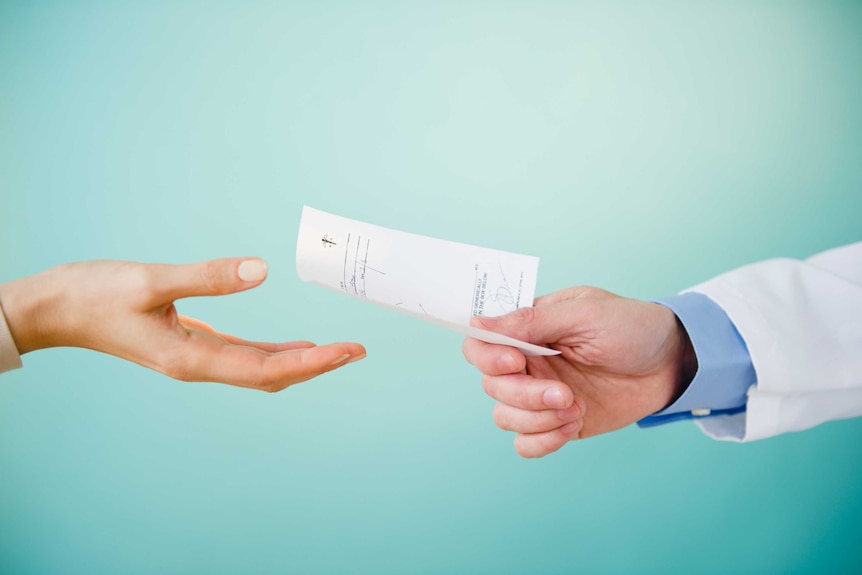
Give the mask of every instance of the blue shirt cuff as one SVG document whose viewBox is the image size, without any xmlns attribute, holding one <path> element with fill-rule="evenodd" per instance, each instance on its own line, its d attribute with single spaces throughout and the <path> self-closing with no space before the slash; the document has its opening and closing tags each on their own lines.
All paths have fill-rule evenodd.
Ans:
<svg viewBox="0 0 862 575">
<path fill-rule="evenodd" d="M 684 393 L 670 406 L 637 422 L 640 427 L 650 427 L 681 420 L 714 415 L 728 415 L 745 411 L 747 392 L 750 386 L 756 383 L 756 375 L 746 344 L 723 309 L 708 297 L 699 293 L 689 292 L 680 295 L 663 298 L 655 302 L 671 309 L 687 331 L 697 358 L 698 366 L 696 374 Z"/>
</svg>

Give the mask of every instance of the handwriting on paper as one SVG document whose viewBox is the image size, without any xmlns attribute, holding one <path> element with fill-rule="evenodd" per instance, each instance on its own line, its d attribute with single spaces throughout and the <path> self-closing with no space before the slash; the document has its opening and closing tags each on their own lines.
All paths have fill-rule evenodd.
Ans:
<svg viewBox="0 0 862 575">
<path fill-rule="evenodd" d="M 343 292 L 464 333 L 469 328 L 474 336 L 482 331 L 468 326 L 471 315 L 494 316 L 506 314 L 520 307 L 532 305 L 538 270 L 538 258 L 438 239 L 390 229 L 326 213 L 306 206 L 303 210 L 297 246 L 297 270 L 301 279 Z M 554 351 L 518 342 L 529 347 L 533 353 Z"/>
</svg>

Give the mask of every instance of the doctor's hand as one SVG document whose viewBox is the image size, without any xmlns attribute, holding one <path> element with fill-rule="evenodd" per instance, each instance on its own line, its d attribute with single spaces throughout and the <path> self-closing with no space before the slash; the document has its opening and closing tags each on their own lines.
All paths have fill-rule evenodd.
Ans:
<svg viewBox="0 0 862 575">
<path fill-rule="evenodd" d="M 471 325 L 560 350 L 561 355 L 546 357 L 525 357 L 518 349 L 467 338 L 463 345 L 464 356 L 483 373 L 482 383 L 486 393 L 498 401 L 494 411 L 495 422 L 503 429 L 516 432 L 515 449 L 523 457 L 540 457 L 557 450 L 569 441 L 588 437 L 622 428 L 662 409 L 677 399 L 689 384 L 697 368 L 696 359 L 688 335 L 671 310 L 661 305 L 621 297 L 597 288 L 573 287 L 536 299 L 534 307 L 522 308 L 499 318 L 473 317 Z"/>
<path fill-rule="evenodd" d="M 263 260 L 252 258 L 228 258 L 187 265 L 145 264 L 120 261 L 89 261 L 62 265 L 39 274 L 0 285 L 0 300 L 13 338 L 21 354 L 44 348 L 67 346 L 86 348 L 117 356 L 183 381 L 209 381 L 273 392 L 365 357 L 365 349 L 357 343 L 337 343 L 320 346 L 304 341 L 281 343 L 252 342 L 216 331 L 206 323 L 178 314 L 174 301 L 186 297 L 224 295 L 244 291 L 260 285 L 266 277 L 267 267 Z"/>
</svg>

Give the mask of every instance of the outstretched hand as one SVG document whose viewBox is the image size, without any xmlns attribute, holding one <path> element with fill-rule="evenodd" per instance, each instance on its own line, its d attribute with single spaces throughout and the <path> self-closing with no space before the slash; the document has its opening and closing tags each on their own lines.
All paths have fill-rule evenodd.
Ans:
<svg viewBox="0 0 862 575">
<path fill-rule="evenodd" d="M 267 274 L 266 262 L 255 258 L 228 258 L 187 265 L 145 264 L 121 261 L 88 261 L 62 265 L 36 275 L 0 285 L 0 299 L 15 342 L 21 354 L 48 347 L 67 346 L 87 348 L 117 356 L 184 381 L 210 381 L 274 392 L 365 357 L 365 349 L 357 343 L 335 343 L 321 346 L 305 341 L 274 343 L 249 341 L 219 332 L 204 322 L 177 314 L 175 301 L 186 297 L 224 295 L 248 290 L 262 284 Z"/>
<path fill-rule="evenodd" d="M 487 343 L 471 338 L 464 340 L 463 351 L 465 358 L 483 373 L 482 383 L 486 393 L 498 401 L 494 411 L 495 422 L 503 429 L 517 432 L 515 448 L 523 457 L 540 457 L 557 450 L 569 441 L 588 437 L 622 428 L 664 408 L 682 393 L 696 370 L 696 359 L 687 334 L 671 310 L 661 305 L 621 297 L 597 288 L 573 287 L 536 299 L 534 307 L 521 308 L 510 314 L 497 318 L 473 317 L 472 325 L 559 350 L 561 355 L 546 357 L 526 357 L 515 348 Z"/>
</svg>

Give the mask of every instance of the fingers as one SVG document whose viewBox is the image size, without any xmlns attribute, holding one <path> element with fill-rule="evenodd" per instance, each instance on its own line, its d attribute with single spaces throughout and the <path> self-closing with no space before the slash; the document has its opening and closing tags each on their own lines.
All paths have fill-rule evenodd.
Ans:
<svg viewBox="0 0 862 575">
<path fill-rule="evenodd" d="M 208 323 L 186 316 L 178 315 L 178 319 L 181 325 L 186 328 L 209 333 L 216 333 L 215 329 Z"/>
<path fill-rule="evenodd" d="M 271 392 L 277 391 L 365 357 L 366 352 L 363 346 L 353 343 L 338 343 L 321 346 L 286 350 L 273 353 L 249 346 L 228 344 L 215 334 L 191 331 L 189 345 L 183 347 L 181 353 L 176 354 L 161 370 L 171 377 L 185 381 L 206 381 L 223 383 Z"/>
<path fill-rule="evenodd" d="M 148 276 L 145 281 L 155 303 L 164 303 L 187 297 L 230 294 L 250 289 L 260 284 L 266 277 L 268 269 L 265 261 L 257 258 L 225 258 L 184 265 L 156 264 L 145 265 L 144 269 Z"/>
<path fill-rule="evenodd" d="M 250 341 L 231 335 L 219 332 L 213 332 L 224 341 L 233 345 L 252 347 L 270 353 L 276 353 L 286 351 L 304 349 L 316 347 L 313 342 L 305 341 L 297 341 L 276 343 L 266 342 Z"/>
<path fill-rule="evenodd" d="M 523 374 L 512 374 L 514 375 L 491 376 L 485 375 L 482 379 L 483 388 L 488 395 L 497 400 L 513 407 L 529 410 L 564 409 L 572 406 L 575 399 L 571 388 L 559 381 L 537 379 Z"/>
<path fill-rule="evenodd" d="M 471 319 L 470 325 L 507 335 L 531 343 L 553 343 L 570 334 L 580 322 L 577 308 L 572 307 L 567 301 L 541 307 L 522 307 L 509 314 L 495 318 L 476 316 Z"/>
<path fill-rule="evenodd" d="M 515 450 L 523 457 L 528 458 L 533 458 L 542 457 L 558 450 L 571 440 L 578 439 L 583 422 L 583 420 L 577 420 L 554 430 L 541 433 L 525 434 L 521 434 L 517 435 L 514 441 Z"/>
<path fill-rule="evenodd" d="M 602 289 L 588 286 L 573 286 L 539 297 L 534 300 L 534 306 L 538 307 L 575 299 L 590 298 L 599 298 L 618 297 L 613 294 Z"/>
<path fill-rule="evenodd" d="M 276 343 L 252 341 L 246 340 L 229 334 L 218 332 L 209 324 L 191 317 L 179 315 L 178 317 L 180 324 L 188 330 L 194 330 L 211 334 L 218 336 L 223 341 L 235 345 L 239 345 L 251 347 L 270 353 L 315 347 L 314 343 L 303 340 L 299 341 Z"/>
<path fill-rule="evenodd" d="M 561 410 L 524 410 L 499 402 L 495 406 L 493 415 L 496 425 L 503 430 L 524 433 L 539 433 L 553 430 L 582 418 L 583 414 L 580 405 L 576 402 L 569 408 Z"/>
<path fill-rule="evenodd" d="M 512 347 L 491 344 L 472 338 L 466 338 L 462 346 L 462 351 L 467 361 L 478 368 L 480 372 L 489 375 L 500 375 L 518 373 L 526 368 L 526 359 L 522 352 Z"/>
<path fill-rule="evenodd" d="M 366 357 L 366 350 L 362 345 L 354 343 L 337 343 L 297 350 L 287 351 L 269 355 L 262 370 L 262 379 L 252 382 L 252 387 L 270 392 L 279 391 L 289 386 L 315 377 Z M 299 361 L 295 360 L 298 355 Z"/>
<path fill-rule="evenodd" d="M 498 376 L 484 376 L 482 380 L 486 393 L 499 401 L 494 410 L 494 422 L 502 429 L 519 433 L 515 440 L 515 449 L 523 457 L 540 457 L 560 449 L 566 442 L 579 438 L 587 406 L 582 398 L 575 398 L 570 388 L 562 383 L 550 380 L 540 380 L 521 374 Z"/>
</svg>

